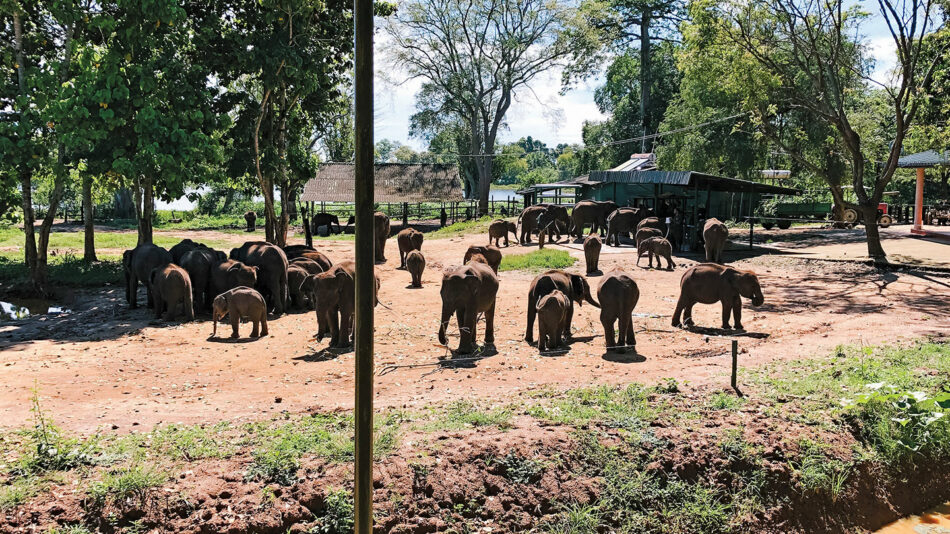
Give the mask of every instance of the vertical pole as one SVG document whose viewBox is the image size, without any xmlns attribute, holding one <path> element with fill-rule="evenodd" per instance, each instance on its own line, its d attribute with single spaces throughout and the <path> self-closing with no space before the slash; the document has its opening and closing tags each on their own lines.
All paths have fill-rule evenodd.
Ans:
<svg viewBox="0 0 950 534">
<path fill-rule="evenodd" d="M 732 366 L 731 379 L 731 385 L 734 390 L 738 396 L 742 396 L 741 392 L 737 386 L 737 368 L 738 346 L 738 341 L 734 339 L 731 343 Z"/>
<path fill-rule="evenodd" d="M 374 271 L 374 192 L 373 59 L 374 7 L 373 0 L 354 0 L 355 48 L 355 261 L 355 294 L 356 302 L 354 331 L 355 349 L 355 472 L 354 495 L 355 534 L 373 534 L 372 490 L 373 448 L 374 347 L 373 343 L 375 290 Z"/>
<path fill-rule="evenodd" d="M 914 221 L 914 225 L 912 229 L 912 233 L 923 233 L 922 225 L 923 219 L 923 197 L 925 174 L 925 169 L 921 167 L 922 168 L 917 168 L 917 175 L 915 201 Z"/>
</svg>

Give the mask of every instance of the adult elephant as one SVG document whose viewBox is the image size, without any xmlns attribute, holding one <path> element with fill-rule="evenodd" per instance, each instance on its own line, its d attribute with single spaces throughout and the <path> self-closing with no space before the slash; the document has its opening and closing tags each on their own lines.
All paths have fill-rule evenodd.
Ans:
<svg viewBox="0 0 950 534">
<path fill-rule="evenodd" d="M 308 277 L 308 282 L 312 283 L 312 292 L 316 300 L 316 313 L 318 321 L 317 341 L 322 340 L 327 334 L 331 338 L 329 347 L 334 348 L 346 348 L 352 345 L 351 338 L 352 328 L 355 311 L 355 261 L 345 261 L 335 265 L 329 271 Z M 374 306 L 378 303 L 379 278 L 374 275 L 376 287 L 376 296 Z"/>
<path fill-rule="evenodd" d="M 146 289 L 148 307 L 153 307 L 154 303 L 153 294 L 150 283 L 152 269 L 160 268 L 173 262 L 173 258 L 169 251 L 153 244 L 147 243 L 138 246 L 132 250 L 128 250 L 123 253 L 123 266 L 126 283 L 126 299 L 131 309 L 137 308 L 137 296 L 138 284 L 141 280 Z"/>
<path fill-rule="evenodd" d="M 537 310 L 537 304 L 539 299 L 555 290 L 559 290 L 581 306 L 584 300 L 599 308 L 600 304 L 594 299 L 590 292 L 590 288 L 586 279 L 582 275 L 570 274 L 560 270 L 551 270 L 537 276 L 530 285 L 528 297 L 527 324 L 525 338 L 528 343 L 533 343 L 533 333 Z M 570 327 L 573 313 L 573 308 L 569 313 L 566 324 L 565 336 L 570 337 L 571 333 Z"/>
<path fill-rule="evenodd" d="M 259 242 L 246 242 L 240 247 L 231 250 L 229 257 L 234 260 L 240 261 L 248 265 L 257 266 L 259 269 L 256 287 L 268 301 L 275 314 L 281 315 L 288 303 L 289 297 L 287 273 L 289 265 L 286 255 L 282 249 L 271 243 Z"/>
<path fill-rule="evenodd" d="M 612 201 L 605 201 L 583 200 L 574 205 L 571 215 L 571 231 L 576 239 L 582 239 L 584 234 L 584 230 L 587 225 L 591 225 L 591 233 L 602 232 L 606 229 L 607 225 L 606 221 L 608 216 L 619 207 L 617 203 Z"/>
<path fill-rule="evenodd" d="M 376 242 L 375 251 L 375 262 L 382 263 L 386 261 L 385 254 L 385 245 L 390 233 L 390 218 L 384 213 L 378 211 L 374 213 L 374 234 Z"/>
<path fill-rule="evenodd" d="M 211 294 L 213 303 L 213 298 L 232 289 L 243 286 L 250 288 L 256 287 L 259 270 L 258 266 L 250 266 L 238 261 L 228 259 L 212 266 L 210 277 Z"/>
<path fill-rule="evenodd" d="M 722 263 L 722 253 L 728 239 L 728 229 L 722 222 L 715 218 L 709 218 L 704 225 L 703 235 L 705 250 L 706 262 Z"/>
<path fill-rule="evenodd" d="M 552 236 L 551 242 L 559 242 L 562 236 L 561 231 L 569 232 L 571 221 L 566 207 L 552 204 L 543 204 L 544 210 L 538 217 L 539 243 L 542 248 L 546 237 L 544 236 Z"/>
<path fill-rule="evenodd" d="M 618 267 L 604 275 L 599 285 L 597 292 L 601 307 L 600 319 L 604 330 L 606 347 L 608 351 L 612 349 L 619 353 L 623 353 L 626 346 L 635 346 L 636 342 L 632 319 L 632 314 L 640 295 L 637 284 L 629 274 Z M 614 327 L 617 323 L 617 335 L 616 340 Z"/>
<path fill-rule="evenodd" d="M 210 309 L 212 300 L 217 294 L 211 295 L 211 275 L 213 266 L 225 261 L 227 258 L 223 252 L 207 248 L 197 248 L 184 254 L 178 264 L 187 271 L 191 281 L 192 295 L 192 300 L 196 311 Z"/>
<path fill-rule="evenodd" d="M 342 233 L 342 228 L 341 228 L 338 216 L 330 213 L 321 212 L 322 213 L 315 213 L 311 219 L 311 231 L 314 235 L 318 235 L 318 228 L 322 226 L 327 226 L 329 233 L 334 233 L 332 225 L 336 225 L 336 233 L 338 234 Z"/>
<path fill-rule="evenodd" d="M 606 244 L 610 247 L 613 240 L 613 246 L 620 247 L 620 234 L 626 236 L 632 232 L 636 232 L 638 224 L 643 218 L 643 213 L 641 209 L 624 207 L 616 210 L 607 217 L 607 231 Z"/>
<path fill-rule="evenodd" d="M 545 206 L 534 205 L 526 208 L 522 211 L 519 217 L 520 234 L 519 243 L 523 245 L 531 242 L 531 236 L 538 228 L 538 224 L 539 218 L 545 210 Z"/>
<path fill-rule="evenodd" d="M 484 313 L 486 327 L 484 342 L 490 346 L 494 341 L 494 314 L 496 297 L 499 283 L 496 275 L 488 265 L 480 262 L 472 262 L 444 274 L 441 287 L 442 309 L 440 327 L 438 333 L 439 343 L 447 345 L 446 328 L 453 314 L 457 317 L 460 340 L 457 353 L 464 354 L 470 353 L 474 350 L 476 335 L 477 319 L 478 313 Z"/>
<path fill-rule="evenodd" d="M 204 245 L 187 238 L 182 240 L 171 248 L 169 251 L 173 259 L 172 261 L 176 264 L 180 265 L 182 257 L 188 252 L 202 248 L 209 248 Z"/>
</svg>

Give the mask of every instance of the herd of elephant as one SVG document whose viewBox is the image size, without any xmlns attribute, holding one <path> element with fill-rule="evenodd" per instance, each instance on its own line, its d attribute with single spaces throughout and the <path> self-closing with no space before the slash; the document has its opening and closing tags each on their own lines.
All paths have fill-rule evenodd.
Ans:
<svg viewBox="0 0 950 534">
<path fill-rule="evenodd" d="M 169 250 L 146 243 L 124 253 L 123 262 L 126 279 L 126 298 L 134 309 L 139 281 L 146 287 L 148 304 L 158 316 L 170 321 L 179 311 L 192 321 L 196 312 L 211 311 L 216 336 L 217 322 L 229 316 L 233 337 L 238 337 L 241 318 L 253 323 L 252 337 L 267 335 L 267 312 L 279 315 L 290 307 L 315 309 L 318 323 L 317 340 L 330 336 L 330 349 L 351 347 L 355 306 L 354 261 L 333 262 L 324 254 L 306 245 L 277 246 L 266 242 L 248 242 L 226 254 L 186 238 Z M 607 349 L 619 352 L 637 345 L 631 317 L 641 294 L 633 277 L 618 267 L 602 276 L 594 296 L 586 277 L 555 269 L 540 274 L 529 284 L 526 341 L 534 343 L 534 322 L 538 323 L 538 347 L 542 352 L 557 349 L 570 338 L 574 304 L 588 303 L 599 308 Z M 495 240 L 496 244 L 469 246 L 464 256 L 462 266 L 444 272 L 440 292 L 442 307 L 438 337 L 441 344 L 448 344 L 446 330 L 454 314 L 458 324 L 459 342 L 457 353 L 470 353 L 476 348 L 476 329 L 479 315 L 485 319 L 484 343 L 494 344 L 494 312 L 499 285 L 498 270 L 502 257 L 497 241 L 500 228 L 507 234 L 513 223 L 498 219 L 490 225 L 489 240 Z M 749 298 L 756 307 L 765 301 L 755 273 L 718 264 L 728 230 L 713 218 L 706 223 L 707 262 L 688 268 L 680 282 L 681 289 L 672 320 L 673 325 L 692 324 L 692 307 L 697 303 L 710 304 L 722 302 L 722 327 L 741 329 L 741 297 Z M 401 267 L 410 273 L 412 287 L 421 287 L 426 261 L 422 253 L 423 233 L 409 227 L 396 234 Z M 385 245 L 390 233 L 390 221 L 387 215 L 377 211 L 374 220 L 376 262 L 385 262 Z M 601 238 L 593 233 L 584 238 L 588 275 L 600 273 L 597 267 Z M 650 239 L 666 241 L 660 236 L 644 238 L 642 246 Z M 377 295 L 381 283 L 376 276 Z"/>
</svg>

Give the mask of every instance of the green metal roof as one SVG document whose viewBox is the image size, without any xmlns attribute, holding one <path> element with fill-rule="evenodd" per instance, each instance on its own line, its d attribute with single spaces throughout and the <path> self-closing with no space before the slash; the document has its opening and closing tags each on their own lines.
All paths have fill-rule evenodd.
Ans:
<svg viewBox="0 0 950 534">
<path fill-rule="evenodd" d="M 802 194 L 800 190 L 791 188 L 766 184 L 733 178 L 729 178 L 691 171 L 591 171 L 588 182 L 632 184 L 655 184 L 672 185 L 731 192 L 749 192 L 794 195 Z"/>
<path fill-rule="evenodd" d="M 926 151 L 908 155 L 900 158 L 898 162 L 898 167 L 907 168 L 926 168 L 950 165 L 950 151 L 946 152 L 938 152 L 934 150 L 928 150 Z"/>
</svg>

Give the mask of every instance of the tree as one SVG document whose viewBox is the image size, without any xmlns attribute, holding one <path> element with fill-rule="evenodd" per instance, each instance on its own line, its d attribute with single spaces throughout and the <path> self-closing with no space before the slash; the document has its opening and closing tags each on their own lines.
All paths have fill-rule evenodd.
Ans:
<svg viewBox="0 0 950 534">
<path fill-rule="evenodd" d="M 886 261 L 876 221 L 878 205 L 896 170 L 904 140 L 931 88 L 935 70 L 944 57 L 946 46 L 930 59 L 925 56 L 924 38 L 929 32 L 941 29 L 944 23 L 936 4 L 930 0 L 878 1 L 879 12 L 889 30 L 897 55 L 897 63 L 892 84 L 881 84 L 894 126 L 894 138 L 876 166 L 853 122 L 859 109 L 853 90 L 857 81 L 879 84 L 870 77 L 870 64 L 863 55 L 865 49 L 860 40 L 860 23 L 863 17 L 857 6 L 850 7 L 842 0 L 813 1 L 769 0 L 765 2 L 736 1 L 715 8 L 722 33 L 728 41 L 741 50 L 748 76 L 762 76 L 755 82 L 770 99 L 748 98 L 746 104 L 760 133 L 784 148 L 776 119 L 781 119 L 783 112 L 793 109 L 802 113 L 806 120 L 832 128 L 847 166 L 857 202 L 852 204 L 864 217 L 869 256 L 877 261 Z M 808 167 L 812 163 L 799 157 L 800 164 Z"/>
<path fill-rule="evenodd" d="M 423 85 L 415 100 L 420 113 L 447 117 L 467 130 L 468 140 L 463 156 L 471 160 L 476 172 L 480 213 L 487 213 L 497 136 L 516 92 L 525 88 L 537 75 L 563 64 L 570 54 L 573 44 L 567 29 L 571 23 L 569 10 L 543 0 L 413 0 L 400 7 L 397 19 L 387 28 L 394 42 L 391 58 L 397 67 L 405 69 L 409 77 L 422 79 Z"/>
</svg>

